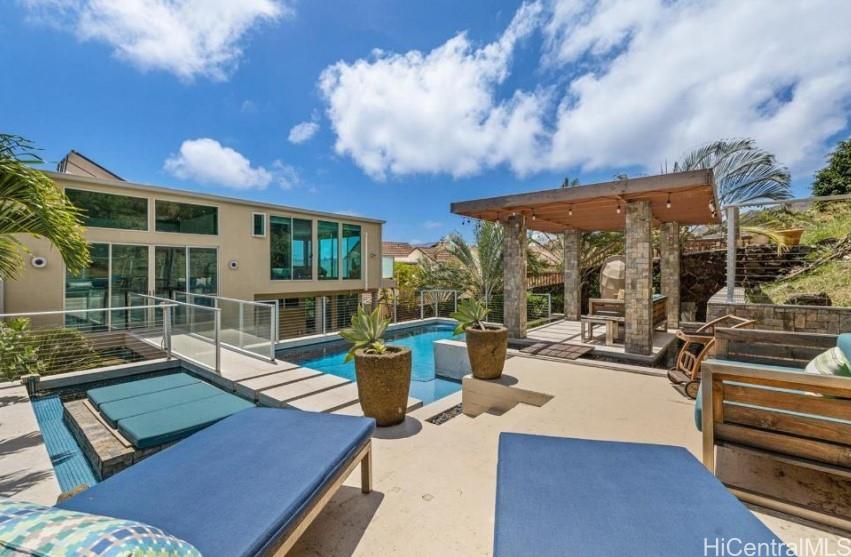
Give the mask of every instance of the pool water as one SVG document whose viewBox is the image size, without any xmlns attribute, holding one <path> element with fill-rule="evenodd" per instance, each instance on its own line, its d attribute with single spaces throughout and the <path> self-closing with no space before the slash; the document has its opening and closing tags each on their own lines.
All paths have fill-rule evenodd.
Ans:
<svg viewBox="0 0 851 557">
<path fill-rule="evenodd" d="M 410 348 L 412 353 L 412 378 L 409 396 L 418 399 L 427 404 L 461 390 L 461 383 L 436 376 L 433 346 L 434 341 L 446 339 L 465 340 L 463 335 L 453 336 L 453 326 L 434 325 L 390 332 L 385 337 L 386 343 Z M 354 360 L 348 363 L 343 362 L 349 347 L 345 342 L 334 342 L 308 347 L 279 351 L 277 356 L 284 360 L 351 380 L 356 381 Z"/>
<path fill-rule="evenodd" d="M 63 420 L 63 406 L 59 395 L 52 395 L 33 399 L 32 404 L 48 453 L 56 473 L 60 488 L 64 492 L 82 484 L 95 485 L 98 481 L 81 449 Z"/>
</svg>

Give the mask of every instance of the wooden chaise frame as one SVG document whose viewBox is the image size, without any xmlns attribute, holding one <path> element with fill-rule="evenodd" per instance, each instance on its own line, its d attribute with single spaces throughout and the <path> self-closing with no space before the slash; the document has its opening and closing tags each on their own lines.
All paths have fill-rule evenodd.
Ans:
<svg viewBox="0 0 851 557">
<path fill-rule="evenodd" d="M 735 329 L 719 329 L 716 333 L 716 358 L 704 362 L 702 399 L 703 461 L 741 500 L 851 532 L 851 423 L 851 379 L 845 377 L 799 373 L 756 366 L 741 359 L 748 357 L 760 364 L 799 367 L 814 354 L 835 346 L 835 335 Z"/>
<path fill-rule="evenodd" d="M 372 451 L 371 440 L 369 438 L 340 469 L 306 507 L 293 522 L 291 527 L 282 533 L 274 547 L 267 551 L 267 556 L 281 557 L 287 554 L 351 474 L 359 464 L 361 469 L 361 490 L 365 495 L 372 491 Z"/>
</svg>

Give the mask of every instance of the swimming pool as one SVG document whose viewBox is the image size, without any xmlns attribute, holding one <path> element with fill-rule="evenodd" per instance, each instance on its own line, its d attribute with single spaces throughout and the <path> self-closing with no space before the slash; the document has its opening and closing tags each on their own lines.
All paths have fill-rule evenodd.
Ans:
<svg viewBox="0 0 851 557">
<path fill-rule="evenodd" d="M 32 406 L 43 437 L 48 454 L 53 465 L 60 488 L 64 492 L 82 484 L 95 485 L 98 481 L 84 454 L 63 419 L 63 406 L 60 397 L 56 394 L 37 398 L 31 400 Z"/>
<path fill-rule="evenodd" d="M 433 341 L 447 339 L 464 340 L 464 335 L 453 336 L 453 327 L 449 325 L 433 325 L 393 331 L 385 335 L 385 341 L 389 344 L 404 346 L 410 348 L 412 353 L 412 376 L 410 396 L 427 404 L 461 390 L 461 383 L 436 376 L 433 346 Z M 306 367 L 342 377 L 354 381 L 356 380 L 354 360 L 348 363 L 343 362 L 348 349 L 348 344 L 342 341 L 278 351 L 277 357 Z"/>
</svg>

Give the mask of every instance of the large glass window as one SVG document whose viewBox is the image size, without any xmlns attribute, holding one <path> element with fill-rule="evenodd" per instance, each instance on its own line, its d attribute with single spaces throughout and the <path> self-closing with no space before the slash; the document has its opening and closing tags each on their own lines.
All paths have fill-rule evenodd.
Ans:
<svg viewBox="0 0 851 557">
<path fill-rule="evenodd" d="M 99 309 L 108 307 L 109 277 L 109 244 L 94 243 L 89 245 L 91 261 L 88 267 L 77 274 L 66 273 L 65 292 L 65 309 L 70 310 Z M 94 312 L 98 315 L 102 312 Z"/>
<path fill-rule="evenodd" d="M 270 219 L 270 258 L 271 280 L 288 280 L 292 278 L 292 248 L 291 244 L 292 236 L 292 219 L 283 217 L 273 216 Z"/>
<path fill-rule="evenodd" d="M 189 248 L 189 266 L 190 288 L 190 293 L 213 295 L 217 294 L 217 250 L 214 248 Z"/>
<path fill-rule="evenodd" d="M 110 280 L 111 284 L 111 307 L 126 307 L 131 305 L 130 294 L 146 294 L 148 290 L 148 247 L 136 245 L 112 245 L 111 259 L 112 263 Z"/>
<path fill-rule="evenodd" d="M 65 192 L 71 203 L 83 212 L 83 224 L 88 227 L 96 227 L 135 230 L 148 230 L 148 202 L 147 198 L 125 196 L 84 190 L 66 189 Z"/>
<path fill-rule="evenodd" d="M 175 292 L 186 292 L 186 247 L 179 247 L 157 246 L 155 250 L 155 292 L 156 296 L 174 299 Z"/>
<path fill-rule="evenodd" d="M 360 225 L 342 224 L 343 271 L 343 279 L 361 279 L 362 258 L 361 235 L 361 229 Z"/>
<path fill-rule="evenodd" d="M 168 232 L 198 234 L 214 235 L 218 234 L 218 211 L 216 207 L 157 200 L 156 205 L 156 230 L 160 232 Z"/>
<path fill-rule="evenodd" d="M 391 279 L 394 277 L 394 257 L 390 256 L 382 256 L 382 278 Z"/>
<path fill-rule="evenodd" d="M 292 256 L 293 278 L 297 280 L 309 280 L 313 278 L 312 267 L 312 221 L 301 219 L 293 219 L 292 224 L 293 236 L 292 245 Z"/>
<path fill-rule="evenodd" d="M 339 224 L 334 222 L 318 221 L 318 228 L 319 258 L 319 280 L 335 279 L 339 279 Z"/>
</svg>

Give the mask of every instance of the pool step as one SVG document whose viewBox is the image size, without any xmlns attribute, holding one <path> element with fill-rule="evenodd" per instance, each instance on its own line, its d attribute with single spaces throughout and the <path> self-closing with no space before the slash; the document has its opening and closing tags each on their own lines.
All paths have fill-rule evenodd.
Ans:
<svg viewBox="0 0 851 557">
<path fill-rule="evenodd" d="M 258 400 L 260 393 L 264 391 L 291 383 L 319 376 L 323 373 L 321 372 L 307 368 L 296 367 L 294 368 L 246 380 L 235 384 L 235 388 L 237 393 L 253 400 Z"/>
<path fill-rule="evenodd" d="M 316 394 L 294 400 L 288 403 L 288 406 L 307 411 L 320 412 L 330 412 L 350 405 L 358 401 L 358 392 L 356 383 L 349 383 Z"/>
<path fill-rule="evenodd" d="M 347 384 L 352 382 L 337 376 L 321 373 L 320 375 L 268 389 L 260 392 L 258 396 L 259 402 L 265 406 L 276 407 L 284 406 L 294 400 L 312 395 Z"/>
<path fill-rule="evenodd" d="M 356 416 L 363 416 L 363 412 L 359 402 L 356 401 L 352 404 L 347 406 L 333 411 L 332 413 Z M 411 412 L 423 406 L 422 401 L 413 397 L 409 397 L 407 403 L 407 412 Z"/>
</svg>

